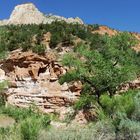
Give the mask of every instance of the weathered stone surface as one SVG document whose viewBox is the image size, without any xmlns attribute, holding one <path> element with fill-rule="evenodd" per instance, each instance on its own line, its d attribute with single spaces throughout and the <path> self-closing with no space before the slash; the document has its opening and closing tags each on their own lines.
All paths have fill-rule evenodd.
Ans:
<svg viewBox="0 0 140 140">
<path fill-rule="evenodd" d="M 140 77 L 136 79 L 137 80 L 131 81 L 121 85 L 119 88 L 119 92 L 125 92 L 129 90 L 130 89 L 140 89 Z"/>
<path fill-rule="evenodd" d="M 76 114 L 75 118 L 72 123 L 75 124 L 79 123 L 80 124 L 87 124 L 87 120 L 83 111 L 82 109 L 81 111 L 80 111 Z"/>
<path fill-rule="evenodd" d="M 82 83 L 80 81 L 76 81 L 78 82 L 74 82 L 70 87 L 70 89 L 72 92 L 76 92 L 81 91 L 82 87 Z"/>
<path fill-rule="evenodd" d="M 32 3 L 26 3 L 28 4 L 24 4 L 16 6 L 13 11 L 11 15 L 9 20 L 9 24 L 34 24 L 32 23 L 36 24 L 40 24 L 44 22 L 45 20 L 45 16 L 39 11 L 38 10 Z"/>
<path fill-rule="evenodd" d="M 118 32 L 118 31 L 108 28 L 110 27 L 104 26 L 99 26 L 99 29 L 92 32 L 93 33 L 97 33 L 103 35 L 108 34 L 109 36 L 113 36 L 117 34 Z"/>
<path fill-rule="evenodd" d="M 50 44 L 49 46 L 51 38 L 51 34 L 52 33 L 48 32 L 47 33 L 43 35 L 43 38 L 41 43 L 42 43 L 44 47 L 45 45 L 46 50 L 50 50 Z"/>
<path fill-rule="evenodd" d="M 35 104 L 39 109 L 45 113 L 52 113 L 56 112 L 60 114 L 64 114 L 69 106 L 70 106 L 79 98 L 81 87 L 80 83 L 76 82 L 71 87 L 73 87 L 73 91 L 70 90 L 70 87 L 67 83 L 60 85 L 58 81 L 59 77 L 65 73 L 67 71 L 57 62 L 56 61 L 54 55 L 51 55 L 47 53 L 43 56 L 40 56 L 30 51 L 28 52 L 21 52 L 21 50 L 18 50 L 11 52 L 8 58 L 1 63 L 0 75 L 0 79 L 9 81 L 9 87 L 6 93 L 7 97 L 7 102 L 10 104 L 20 107 L 28 107 L 33 104 Z M 59 115 L 62 116 L 64 115 Z"/>
</svg>

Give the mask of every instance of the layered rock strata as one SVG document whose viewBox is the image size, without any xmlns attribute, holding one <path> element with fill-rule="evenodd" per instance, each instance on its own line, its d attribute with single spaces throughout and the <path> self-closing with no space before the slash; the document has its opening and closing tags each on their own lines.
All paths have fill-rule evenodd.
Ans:
<svg viewBox="0 0 140 140">
<path fill-rule="evenodd" d="M 11 53 L 9 57 L 5 61 L 1 62 L 0 76 L 0 80 L 1 82 L 5 80 L 7 80 L 9 84 L 9 86 L 6 92 L 7 99 L 7 103 L 20 107 L 29 107 L 29 106 L 34 104 L 42 111 L 46 113 L 52 113 L 56 112 L 61 114 L 61 112 L 66 112 L 67 110 L 79 97 L 82 86 L 80 82 L 76 82 L 72 85 L 68 85 L 67 83 L 60 85 L 58 81 L 59 77 L 65 73 L 66 73 L 67 69 L 62 67 L 57 61 L 55 61 L 54 57 L 46 54 L 46 56 L 40 56 L 31 52 L 21 52 L 20 50 L 16 50 Z"/>
</svg>

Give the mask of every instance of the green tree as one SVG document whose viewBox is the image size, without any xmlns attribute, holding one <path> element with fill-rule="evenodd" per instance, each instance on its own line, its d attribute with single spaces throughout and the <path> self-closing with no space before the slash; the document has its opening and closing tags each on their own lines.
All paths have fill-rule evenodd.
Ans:
<svg viewBox="0 0 140 140">
<path fill-rule="evenodd" d="M 101 105 L 100 101 L 99 99 L 102 94 L 107 93 L 112 97 L 116 92 L 119 85 L 126 82 L 136 78 L 137 74 L 139 68 L 135 62 L 135 54 L 133 50 L 131 49 L 131 45 L 134 45 L 135 43 L 134 37 L 127 33 L 121 33 L 114 37 L 113 37 L 97 35 L 93 35 L 90 39 L 91 41 L 91 45 L 89 45 L 79 44 L 75 49 L 73 53 L 65 55 L 62 61 L 63 65 L 67 65 L 70 69 L 65 75 L 61 77 L 60 82 L 61 84 L 65 82 L 69 82 L 77 80 L 80 80 L 83 84 L 83 89 L 82 94 L 88 94 L 93 96 L 97 98 L 98 103 Z"/>
</svg>

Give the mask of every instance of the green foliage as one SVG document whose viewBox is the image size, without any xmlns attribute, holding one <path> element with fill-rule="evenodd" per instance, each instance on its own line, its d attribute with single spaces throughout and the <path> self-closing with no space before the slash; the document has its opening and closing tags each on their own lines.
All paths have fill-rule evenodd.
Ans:
<svg viewBox="0 0 140 140">
<path fill-rule="evenodd" d="M 68 71 L 65 75 L 61 77 L 60 82 L 60 83 L 69 82 L 76 80 L 79 80 L 84 84 L 88 85 L 88 92 L 89 92 L 93 95 L 98 98 L 98 102 L 101 95 L 107 92 L 111 97 L 117 91 L 117 87 L 121 84 L 134 79 L 138 76 L 139 67 L 137 61 L 136 57 L 136 53 L 131 49 L 131 45 L 134 45 L 136 42 L 132 35 L 128 33 L 121 33 L 115 36 L 111 37 L 107 35 L 102 36 L 98 34 L 96 34 L 92 35 L 90 39 L 91 43 L 90 45 L 80 44 L 78 44 L 77 48 L 76 46 L 73 53 L 72 54 L 68 54 L 63 57 L 62 64 L 66 65 L 67 66 L 72 70 Z M 86 92 L 84 88 L 83 90 L 85 92 Z M 137 58 L 139 57 L 138 55 Z"/>
<path fill-rule="evenodd" d="M 7 139 L 8 136 L 9 140 L 11 138 L 13 140 L 13 139 L 26 140 L 38 140 L 38 136 L 40 131 L 44 129 L 44 130 L 48 129 L 49 126 L 51 121 L 50 118 L 50 116 L 41 114 L 41 113 L 36 111 L 34 107 L 31 107 L 27 109 L 23 109 L 12 106 L 10 106 L 4 107 L 4 106 L 0 108 L 0 114 L 4 114 L 5 116 L 9 116 L 13 118 L 16 122 L 13 126 L 6 128 L 1 128 L 0 131 L 0 138 Z M 34 112 L 35 110 L 36 112 Z"/>
<path fill-rule="evenodd" d="M 56 33 L 52 35 L 51 38 L 50 46 L 52 47 L 56 47 L 57 44 L 61 42 L 62 42 L 62 38 L 60 34 L 58 33 Z"/>
<path fill-rule="evenodd" d="M 2 81 L 4 82 L 0 82 L 0 92 L 1 94 L 4 90 L 5 89 L 7 88 L 8 84 L 8 82 L 6 81 Z"/>
<path fill-rule="evenodd" d="M 94 105 L 95 101 L 94 97 L 93 97 L 90 95 L 85 95 L 81 96 L 79 100 L 75 103 L 74 108 L 76 110 L 89 109 L 92 105 L 93 103 Z"/>
<path fill-rule="evenodd" d="M 92 28 L 93 31 L 99 30 L 100 25 L 98 24 L 95 24 L 91 25 L 87 25 L 91 28 Z"/>
<path fill-rule="evenodd" d="M 140 91 L 139 93 L 135 95 L 134 99 L 135 109 L 134 108 L 133 113 L 131 117 L 134 121 L 135 120 L 140 121 Z"/>
<path fill-rule="evenodd" d="M 38 49 L 41 48 L 36 46 L 41 45 L 41 41 L 43 40 L 43 35 L 48 32 L 52 33 L 51 34 L 51 40 L 50 45 L 53 49 L 54 48 L 58 45 L 56 44 L 62 43 L 63 46 L 68 46 L 73 44 L 73 36 L 76 36 L 82 39 L 87 40 L 91 33 L 90 32 L 86 26 L 77 24 L 69 24 L 65 22 L 57 21 L 50 24 L 31 25 L 18 25 L 14 26 L 14 25 L 5 26 L 1 26 L 0 29 L 0 45 L 1 43 L 0 49 L 0 51 L 2 47 L 2 50 L 11 51 L 22 47 L 23 51 L 26 51 L 33 48 L 34 51 L 38 53 Z M 33 38 L 36 37 L 36 41 L 34 42 L 33 43 Z M 41 52 L 42 54 L 42 49 Z"/>
<path fill-rule="evenodd" d="M 17 121 L 19 121 L 23 120 L 28 117 L 32 116 L 36 116 L 39 114 L 34 113 L 32 109 L 31 108 L 27 109 L 16 108 L 12 106 L 7 107 L 5 109 L 5 107 L 1 109 L 1 114 L 5 114 L 13 118 Z"/>
<path fill-rule="evenodd" d="M 84 126 L 84 127 L 80 125 L 81 126 L 75 126 L 77 125 L 73 126 L 67 126 L 67 128 L 60 128 L 62 129 L 53 128 L 46 132 L 47 131 L 45 131 L 41 133 L 40 134 L 39 138 L 41 139 L 38 140 L 46 140 L 47 137 L 47 140 L 99 140 L 99 139 L 103 140 L 107 140 L 111 139 L 114 140 L 113 127 L 109 122 L 109 121 L 107 122 L 99 122 L 95 124 L 92 124 Z"/>
<path fill-rule="evenodd" d="M 111 98 L 107 95 L 102 95 L 100 99 L 100 101 L 105 112 L 107 114 L 113 118 L 115 118 L 113 117 L 120 113 L 124 114 L 125 117 L 131 118 L 132 114 L 135 109 L 135 105 L 133 92 L 128 92 L 122 95 L 114 96 Z"/>
<path fill-rule="evenodd" d="M 93 105 L 97 107 L 96 111 L 98 114 L 98 119 L 97 123 L 101 121 L 103 125 L 102 126 L 103 132 L 114 136 L 114 139 L 135 139 L 139 137 L 140 127 L 139 126 L 139 117 L 140 113 L 139 104 L 139 98 L 138 94 L 135 96 L 136 92 L 131 91 L 123 94 L 114 96 L 118 88 L 121 84 L 134 79 L 139 75 L 139 65 L 137 60 L 140 60 L 139 56 L 131 48 L 136 42 L 132 35 L 125 33 L 121 33 L 116 36 L 110 37 L 106 35 L 102 36 L 97 34 L 95 34 L 89 38 L 91 45 L 79 44 L 74 48 L 74 52 L 63 56 L 62 64 L 69 67 L 70 69 L 65 75 L 60 78 L 60 83 L 76 81 L 80 80 L 83 84 L 82 95 L 78 102 L 75 103 L 74 108 L 75 110 L 88 109 L 93 108 Z M 109 129 L 106 133 L 106 127 L 105 123 L 109 121 L 106 120 L 110 120 L 110 126 L 113 127 L 113 132 L 109 133 Z"/>
<path fill-rule="evenodd" d="M 38 134 L 41 127 L 37 119 L 32 117 L 30 118 L 29 118 L 23 121 L 20 126 L 21 135 L 21 139 L 24 140 L 37 140 Z"/>
<path fill-rule="evenodd" d="M 6 105 L 5 104 L 5 99 L 3 95 L 0 95 L 0 106 Z"/>
<path fill-rule="evenodd" d="M 101 108 L 97 111 L 98 113 L 98 119 L 104 121 L 108 119 L 110 119 L 111 122 L 115 129 L 114 130 L 116 139 L 137 139 L 139 136 L 140 128 L 139 113 L 140 109 L 138 109 L 139 104 L 140 100 L 139 96 L 139 92 L 135 91 L 128 91 L 122 95 L 118 95 L 111 98 L 107 95 L 102 95 L 100 99 L 102 104 L 102 108 Z"/>
<path fill-rule="evenodd" d="M 8 84 L 7 81 L 3 81 L 5 82 L 1 82 L 0 85 L 0 107 L 4 105 L 5 105 L 5 101 L 6 99 L 4 94 L 3 93 L 5 89 L 6 89 Z"/>
<path fill-rule="evenodd" d="M 47 115 L 43 115 L 41 119 L 42 126 L 45 128 L 49 128 L 48 127 L 51 121 L 50 118 L 51 117 Z"/>
<path fill-rule="evenodd" d="M 120 132 L 119 133 L 120 137 L 119 135 L 120 139 L 121 137 L 126 139 L 129 140 L 138 140 L 139 138 L 140 126 L 140 122 L 135 121 L 128 119 L 123 119 L 125 120 L 121 120 L 119 127 Z"/>
<path fill-rule="evenodd" d="M 67 80 L 69 82 L 73 81 L 77 79 L 78 81 L 79 77 L 78 79 L 78 73 L 75 71 L 69 71 L 69 73 L 67 73 L 62 77 L 59 79 L 60 84 L 62 84 Z"/>
<path fill-rule="evenodd" d="M 41 45 L 37 45 L 33 47 L 32 50 L 33 52 L 39 54 L 39 55 L 44 54 L 46 49 L 45 46 Z"/>
<path fill-rule="evenodd" d="M 2 59 L 6 58 L 7 54 L 7 50 L 3 42 L 1 42 L 0 45 L 0 59 Z"/>
</svg>

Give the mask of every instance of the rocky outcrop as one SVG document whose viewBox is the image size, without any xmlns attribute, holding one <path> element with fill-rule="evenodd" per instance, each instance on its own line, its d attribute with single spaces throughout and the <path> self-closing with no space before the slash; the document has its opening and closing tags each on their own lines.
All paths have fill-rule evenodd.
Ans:
<svg viewBox="0 0 140 140">
<path fill-rule="evenodd" d="M 57 61 L 55 55 L 51 52 L 45 54 L 47 55 L 41 56 L 30 51 L 26 52 L 21 52 L 20 48 L 19 50 L 12 51 L 7 59 L 0 62 L 0 82 L 7 80 L 9 84 L 7 89 L 5 92 L 5 94 L 7 98 L 7 103 L 15 106 L 22 107 L 28 107 L 32 105 L 36 105 L 39 109 L 41 111 L 45 113 L 56 113 L 60 114 L 60 119 L 64 119 L 69 112 L 71 112 L 71 105 L 73 105 L 79 98 L 82 87 L 82 85 L 80 81 L 76 81 L 73 83 L 69 84 L 65 83 L 61 86 L 58 81 L 61 76 L 66 73 L 67 69 L 67 68 L 62 67 L 60 63 Z M 136 80 L 123 85 L 120 87 L 119 92 L 123 92 L 128 90 L 129 89 L 140 88 L 140 79 Z M 79 112 L 79 113 L 75 118 L 76 122 L 82 123 L 86 123 L 86 120 L 91 119 L 90 117 L 90 112 Z M 91 115 L 96 117 L 95 113 L 94 115 Z M 82 113 L 83 115 L 80 114 Z M 85 119 L 82 118 L 87 118 Z"/>
<path fill-rule="evenodd" d="M 140 77 L 136 79 L 137 80 L 131 81 L 121 85 L 119 88 L 119 92 L 125 92 L 129 90 L 130 89 L 140 89 Z"/>
<path fill-rule="evenodd" d="M 51 34 L 52 33 L 48 32 L 47 33 L 43 35 L 43 38 L 41 43 L 44 47 L 45 45 L 46 50 L 49 50 L 50 48 Z"/>
<path fill-rule="evenodd" d="M 6 20 L 0 21 L 0 25 L 6 25 L 15 24 L 13 25 L 22 24 L 39 24 L 43 23 L 44 24 L 48 23 L 49 24 L 57 20 L 58 21 L 64 21 L 68 23 L 75 23 L 84 24 L 83 21 L 79 18 L 78 17 L 74 18 L 66 18 L 54 15 L 50 15 L 52 14 L 47 15 L 47 16 L 42 13 L 38 10 L 34 4 L 30 3 L 26 3 L 26 4 L 17 5 L 14 9 L 9 19 L 10 20 Z"/>
<path fill-rule="evenodd" d="M 51 22 L 56 21 L 64 21 L 68 23 L 75 23 L 84 24 L 84 23 L 79 17 L 73 18 L 65 18 L 60 16 L 49 14 L 45 17 L 47 17 L 47 20 Z M 49 22 L 48 21 L 48 23 L 49 23 Z"/>
<path fill-rule="evenodd" d="M 26 3 L 28 4 L 24 4 L 16 6 L 13 11 L 11 15 L 9 20 L 9 24 L 34 24 L 32 23 L 36 24 L 40 24 L 45 22 L 45 16 L 31 3 Z"/>
<path fill-rule="evenodd" d="M 9 87 L 6 92 L 7 99 L 7 103 L 17 106 L 22 107 L 28 107 L 33 104 L 34 104 L 42 111 L 46 113 L 55 112 L 56 112 L 60 114 L 63 112 L 67 112 L 68 107 L 72 105 L 79 97 L 80 93 L 82 87 L 80 82 L 76 82 L 72 85 L 69 86 L 66 82 L 62 85 L 59 84 L 58 80 L 60 77 L 62 75 L 68 70 L 64 68 L 56 61 L 54 56 L 46 54 L 45 56 L 40 56 L 31 52 L 21 52 L 20 50 L 16 50 L 11 53 L 9 57 L 5 61 L 1 62 L 0 77 L 0 81 L 7 80 L 8 80 L 9 84 Z"/>
<path fill-rule="evenodd" d="M 0 22 L 0 26 L 8 25 L 8 20 L 1 20 Z"/>
<path fill-rule="evenodd" d="M 109 36 L 113 36 L 117 34 L 118 32 L 118 31 L 108 28 L 110 27 L 104 26 L 99 26 L 99 29 L 91 32 L 95 34 L 96 33 L 103 35 L 108 34 Z"/>
</svg>

